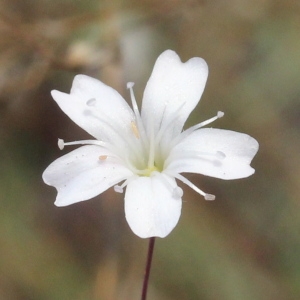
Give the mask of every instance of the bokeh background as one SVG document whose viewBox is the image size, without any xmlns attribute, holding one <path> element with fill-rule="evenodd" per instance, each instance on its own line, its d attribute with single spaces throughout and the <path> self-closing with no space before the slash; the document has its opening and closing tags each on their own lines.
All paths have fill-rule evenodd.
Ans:
<svg viewBox="0 0 300 300">
<path fill-rule="evenodd" d="M 98 78 L 119 91 L 125 98 L 130 99 L 125 82 L 134 81 L 136 97 L 141 100 L 144 88 L 156 58 L 165 49 L 174 49 L 184 61 L 195 56 L 203 57 L 209 64 L 210 74 L 201 102 L 188 120 L 187 126 L 206 120 L 221 110 L 226 115 L 212 126 L 248 133 L 259 141 L 260 149 L 252 164 L 256 171 L 254 176 L 242 180 L 226 181 L 192 174 L 189 179 L 206 191 L 217 195 L 216 202 L 207 202 L 195 192 L 185 188 L 182 216 L 177 227 L 167 238 L 157 240 L 154 256 L 148 299 L 167 300 L 197 299 L 210 300 L 279 300 L 300 299 L 300 155 L 300 2 L 293 0 L 116 0 L 0 0 L 0 249 L 0 299 L 19 300 L 126 300 L 140 299 L 140 295 L 148 242 L 135 236 L 129 229 L 124 217 L 123 198 L 110 190 L 95 199 L 64 208 L 57 208 L 53 204 L 57 192 L 42 182 L 41 173 L 55 159 L 72 149 L 68 148 L 62 152 L 57 147 L 57 137 L 70 141 L 86 138 L 87 134 L 68 119 L 58 108 L 49 95 L 52 88 L 68 92 L 75 74 L 82 73 Z"/>
</svg>

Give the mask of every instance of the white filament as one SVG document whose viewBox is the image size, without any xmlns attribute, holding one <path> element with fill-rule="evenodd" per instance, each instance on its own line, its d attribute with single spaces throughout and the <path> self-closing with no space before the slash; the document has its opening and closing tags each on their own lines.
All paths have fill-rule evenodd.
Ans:
<svg viewBox="0 0 300 300">
<path fill-rule="evenodd" d="M 181 141 L 190 134 L 196 130 L 202 127 L 206 126 L 211 123 L 220 118 L 224 116 L 224 112 L 218 111 L 216 116 L 213 117 L 205 121 L 199 123 L 182 132 L 181 134 L 172 141 L 172 147 Z"/>
<path fill-rule="evenodd" d="M 204 192 L 187 179 L 183 176 L 177 173 L 172 173 L 174 172 L 167 171 L 166 173 L 178 179 L 198 193 L 203 196 L 205 200 L 214 200 L 215 198 L 215 196 L 210 194 L 208 194 Z"/>
<path fill-rule="evenodd" d="M 72 145 L 96 145 L 101 146 L 107 148 L 107 143 L 97 140 L 85 140 L 69 142 L 64 142 L 64 140 L 62 139 L 58 139 L 58 146 L 60 150 L 63 150 L 65 146 Z"/>
</svg>

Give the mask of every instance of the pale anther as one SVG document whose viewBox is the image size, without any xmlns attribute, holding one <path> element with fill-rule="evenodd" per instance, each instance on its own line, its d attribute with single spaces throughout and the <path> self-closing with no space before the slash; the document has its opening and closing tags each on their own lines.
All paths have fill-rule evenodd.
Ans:
<svg viewBox="0 0 300 300">
<path fill-rule="evenodd" d="M 106 155 L 100 155 L 99 158 L 100 161 L 102 161 L 106 160 L 108 156 Z"/>
<path fill-rule="evenodd" d="M 210 201 L 211 201 L 215 200 L 215 195 L 209 194 L 205 194 L 204 197 L 205 200 Z"/>
<path fill-rule="evenodd" d="M 128 82 L 127 85 L 127 89 L 133 88 L 134 84 L 134 82 Z"/>
<path fill-rule="evenodd" d="M 114 191 L 118 193 L 123 193 L 123 188 L 119 185 L 115 185 L 114 187 Z"/>
<path fill-rule="evenodd" d="M 223 117 L 224 116 L 224 112 L 220 111 L 218 111 L 217 116 L 219 118 Z"/>
<path fill-rule="evenodd" d="M 172 196 L 175 198 L 180 199 L 183 195 L 183 191 L 180 187 L 176 187 L 173 189 Z"/>
<path fill-rule="evenodd" d="M 58 143 L 57 143 L 60 150 L 63 150 L 65 145 L 64 140 L 62 139 L 58 139 Z"/>
</svg>

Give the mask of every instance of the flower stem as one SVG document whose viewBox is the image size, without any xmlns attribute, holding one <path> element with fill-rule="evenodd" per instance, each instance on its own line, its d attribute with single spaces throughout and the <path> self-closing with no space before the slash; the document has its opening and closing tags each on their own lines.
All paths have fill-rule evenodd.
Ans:
<svg viewBox="0 0 300 300">
<path fill-rule="evenodd" d="M 142 294 L 141 300 L 146 300 L 147 294 L 148 283 L 149 279 L 151 266 L 153 254 L 155 241 L 155 237 L 151 237 L 149 240 L 148 253 L 147 259 L 143 285 Z"/>
</svg>

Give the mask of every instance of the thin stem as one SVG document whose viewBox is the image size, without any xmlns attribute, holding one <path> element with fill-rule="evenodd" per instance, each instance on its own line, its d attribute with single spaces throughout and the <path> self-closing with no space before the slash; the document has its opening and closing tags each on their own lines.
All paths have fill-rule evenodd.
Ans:
<svg viewBox="0 0 300 300">
<path fill-rule="evenodd" d="M 142 294 L 141 300 L 146 300 L 147 294 L 148 283 L 149 279 L 151 266 L 153 254 L 155 241 L 155 237 L 151 237 L 149 240 L 148 253 L 147 259 L 143 285 Z"/>
</svg>

